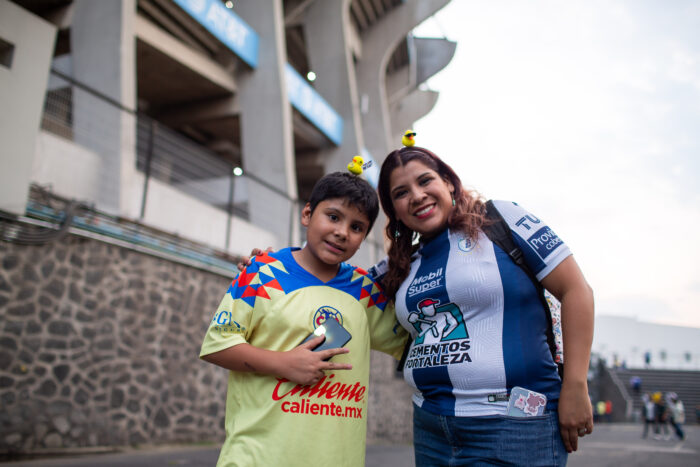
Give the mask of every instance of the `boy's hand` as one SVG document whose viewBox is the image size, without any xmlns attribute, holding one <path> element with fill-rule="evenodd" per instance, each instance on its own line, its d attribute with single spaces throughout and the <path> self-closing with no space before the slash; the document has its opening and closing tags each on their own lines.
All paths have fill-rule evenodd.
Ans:
<svg viewBox="0 0 700 467">
<path fill-rule="evenodd" d="M 348 349 L 342 348 L 330 349 L 314 353 L 313 349 L 322 343 L 325 338 L 324 336 L 318 336 L 305 343 L 304 343 L 293 349 L 284 353 L 280 363 L 279 375 L 295 383 L 305 385 L 314 385 L 325 375 L 324 370 L 347 370 L 352 369 L 352 365 L 344 363 L 336 363 L 324 360 L 331 358 L 336 355 L 348 353 Z"/>
<path fill-rule="evenodd" d="M 242 272 L 246 266 L 250 265 L 252 261 L 252 257 L 274 252 L 274 250 L 272 247 L 268 247 L 264 250 L 257 248 L 253 248 L 251 251 L 250 256 L 242 257 L 241 261 L 237 265 L 238 270 Z"/>
</svg>

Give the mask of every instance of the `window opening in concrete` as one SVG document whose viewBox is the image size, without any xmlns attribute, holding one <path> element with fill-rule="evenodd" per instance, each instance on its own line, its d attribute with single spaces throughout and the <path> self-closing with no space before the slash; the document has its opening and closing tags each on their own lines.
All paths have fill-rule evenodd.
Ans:
<svg viewBox="0 0 700 467">
<path fill-rule="evenodd" d="M 8 42 L 0 38 L 0 65 L 4 66 L 9 69 L 12 65 L 13 57 L 15 48 L 14 44 Z"/>
</svg>

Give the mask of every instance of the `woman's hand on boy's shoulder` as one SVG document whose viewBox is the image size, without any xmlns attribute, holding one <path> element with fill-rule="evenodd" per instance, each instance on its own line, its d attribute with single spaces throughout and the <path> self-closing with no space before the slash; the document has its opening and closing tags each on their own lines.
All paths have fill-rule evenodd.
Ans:
<svg viewBox="0 0 700 467">
<path fill-rule="evenodd" d="M 264 250 L 257 248 L 253 248 L 249 256 L 245 256 L 241 258 L 240 262 L 237 263 L 238 270 L 242 272 L 244 269 L 252 263 L 252 259 L 256 256 L 261 256 L 265 254 L 271 253 L 275 251 L 272 247 L 268 247 Z"/>
</svg>

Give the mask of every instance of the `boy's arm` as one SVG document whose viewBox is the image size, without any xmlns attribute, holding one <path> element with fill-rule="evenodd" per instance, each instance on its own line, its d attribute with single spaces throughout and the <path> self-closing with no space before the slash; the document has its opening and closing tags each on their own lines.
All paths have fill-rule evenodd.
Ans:
<svg viewBox="0 0 700 467">
<path fill-rule="evenodd" d="M 336 355 L 348 353 L 348 349 L 342 348 L 332 349 L 316 352 L 311 350 L 323 342 L 324 336 L 319 336 L 288 351 L 273 351 L 259 348 L 247 343 L 242 343 L 211 354 L 203 355 L 201 359 L 233 371 L 244 372 L 252 372 L 270 375 L 279 378 L 283 378 L 298 384 L 309 385 L 317 383 L 324 375 L 324 370 L 346 370 L 351 369 L 353 365 L 324 361 Z"/>
<path fill-rule="evenodd" d="M 371 348 L 390 355 L 397 360 L 401 359 L 404 349 L 409 338 L 409 334 L 397 321 L 393 302 L 388 302 L 383 311 L 375 306 L 369 307 L 367 311 L 370 335 Z"/>
</svg>

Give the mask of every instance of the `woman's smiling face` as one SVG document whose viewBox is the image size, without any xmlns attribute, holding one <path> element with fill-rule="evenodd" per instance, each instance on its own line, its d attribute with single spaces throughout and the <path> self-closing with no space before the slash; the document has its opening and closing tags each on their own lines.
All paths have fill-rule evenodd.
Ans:
<svg viewBox="0 0 700 467">
<path fill-rule="evenodd" d="M 447 226 L 447 220 L 453 208 L 452 201 L 453 185 L 444 179 L 436 172 L 418 160 L 412 160 L 402 166 L 395 167 L 390 176 L 390 195 L 396 216 L 406 227 L 427 237 L 437 234 Z"/>
</svg>

